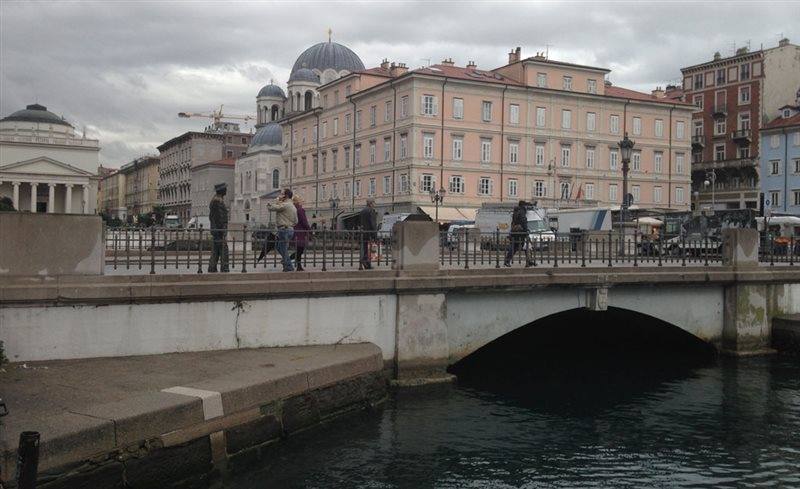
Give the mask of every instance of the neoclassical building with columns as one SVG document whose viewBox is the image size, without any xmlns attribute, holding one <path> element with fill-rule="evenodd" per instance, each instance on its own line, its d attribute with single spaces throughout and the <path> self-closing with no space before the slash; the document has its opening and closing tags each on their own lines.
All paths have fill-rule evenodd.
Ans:
<svg viewBox="0 0 800 489">
<path fill-rule="evenodd" d="M 17 210 L 33 212 L 95 214 L 98 179 L 96 174 L 99 160 L 99 144 L 97 140 L 76 136 L 73 125 L 40 104 L 32 104 L 0 120 L 0 196 L 9 196 Z"/>
</svg>

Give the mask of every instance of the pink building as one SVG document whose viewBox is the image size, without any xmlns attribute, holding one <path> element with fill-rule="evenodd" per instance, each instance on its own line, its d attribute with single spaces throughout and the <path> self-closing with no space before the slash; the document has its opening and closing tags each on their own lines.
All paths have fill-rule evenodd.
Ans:
<svg viewBox="0 0 800 489">
<path fill-rule="evenodd" d="M 689 209 L 692 105 L 665 96 L 662 90 L 647 94 L 613 86 L 604 80 L 609 69 L 552 61 L 540 55 L 522 60 L 519 48 L 509 53 L 509 64 L 492 70 L 481 70 L 472 62 L 461 68 L 448 59 L 436 65 L 409 71 L 404 65 L 384 61 L 379 67 L 353 72 L 318 87 L 320 105 L 302 112 L 291 113 L 281 121 L 283 135 L 284 183 L 302 195 L 311 211 L 327 218 L 337 211 L 358 210 L 369 196 L 376 200 L 380 212 L 416 212 L 418 208 L 433 215 L 430 191 L 443 188 L 447 193 L 439 213 L 441 221 L 472 218 L 483 202 L 531 200 L 547 206 L 586 205 L 618 206 L 622 200 L 622 164 L 617 144 L 625 132 L 636 142 L 629 177 L 629 191 L 640 208 Z"/>
</svg>

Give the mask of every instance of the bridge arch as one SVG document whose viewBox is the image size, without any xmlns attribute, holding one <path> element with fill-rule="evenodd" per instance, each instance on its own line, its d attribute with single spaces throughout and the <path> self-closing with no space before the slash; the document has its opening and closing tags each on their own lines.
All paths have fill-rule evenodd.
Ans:
<svg viewBox="0 0 800 489">
<path fill-rule="evenodd" d="M 446 321 L 449 365 L 455 363 L 490 343 L 507 334 L 553 315 L 587 307 L 587 296 L 593 289 L 574 287 L 549 287 L 530 290 L 487 292 L 450 292 L 446 298 Z M 721 344 L 723 321 L 723 287 L 697 287 L 676 285 L 664 286 L 612 287 L 607 290 L 608 307 L 618 310 L 630 311 L 654 318 L 674 326 L 718 348 Z"/>
</svg>

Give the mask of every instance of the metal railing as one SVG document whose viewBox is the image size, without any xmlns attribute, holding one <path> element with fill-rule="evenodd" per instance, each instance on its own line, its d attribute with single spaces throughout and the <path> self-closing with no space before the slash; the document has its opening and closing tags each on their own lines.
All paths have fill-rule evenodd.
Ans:
<svg viewBox="0 0 800 489">
<path fill-rule="evenodd" d="M 443 231 L 440 236 L 440 264 L 441 268 L 520 267 L 576 267 L 701 266 L 721 265 L 722 259 L 722 241 L 712 237 L 677 237 L 670 239 L 633 232 L 622 234 L 617 230 L 601 232 L 588 232 L 532 235 L 512 235 L 498 230 L 493 233 L 481 233 L 476 230 L 465 230 L 465 232 L 451 234 Z"/>
<path fill-rule="evenodd" d="M 800 263 L 800 236 L 780 237 L 766 236 L 762 236 L 759 248 L 759 261 L 764 264 L 769 264 L 770 266 L 781 265 L 788 265 L 793 266 Z"/>
<path fill-rule="evenodd" d="M 278 250 L 279 242 L 276 229 L 245 228 L 221 230 L 170 228 L 107 230 L 105 237 L 105 253 L 106 273 L 207 273 L 213 268 L 210 262 L 216 245 L 219 256 L 216 269 L 221 272 L 225 268 L 222 262 L 223 250 L 227 250 L 227 271 L 244 273 L 283 270 L 284 266 Z M 393 261 L 389 237 L 358 230 L 334 230 L 322 229 L 295 233 L 287 244 L 292 268 L 297 269 L 298 243 L 306 242 L 299 260 L 300 268 L 318 271 L 339 270 L 353 270 L 367 268 L 391 268 Z M 369 260 L 362 260 L 363 250 L 367 253 Z"/>
</svg>

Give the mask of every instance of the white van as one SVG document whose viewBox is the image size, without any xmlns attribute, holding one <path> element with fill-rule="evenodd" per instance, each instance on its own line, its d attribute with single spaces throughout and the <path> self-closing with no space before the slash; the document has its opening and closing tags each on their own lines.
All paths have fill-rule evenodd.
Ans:
<svg viewBox="0 0 800 489">
<path fill-rule="evenodd" d="M 193 216 L 189 221 L 187 227 L 190 229 L 210 229 L 211 226 L 209 216 Z"/>
<path fill-rule="evenodd" d="M 167 228 L 180 228 L 181 224 L 179 216 L 175 215 L 166 215 L 164 218 L 164 226 Z"/>
<path fill-rule="evenodd" d="M 516 203 L 507 204 L 483 204 L 476 214 L 475 227 L 479 229 L 481 236 L 481 243 L 484 248 L 490 248 L 495 239 L 495 234 L 499 232 L 501 241 L 510 233 L 512 213 Z M 549 243 L 555 240 L 555 233 L 549 228 L 545 210 L 532 206 L 527 207 L 526 214 L 530 240 L 538 246 L 544 248 L 548 247 Z"/>
</svg>

